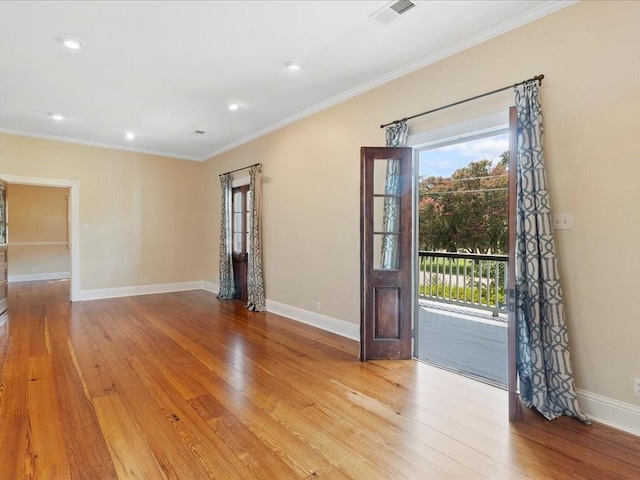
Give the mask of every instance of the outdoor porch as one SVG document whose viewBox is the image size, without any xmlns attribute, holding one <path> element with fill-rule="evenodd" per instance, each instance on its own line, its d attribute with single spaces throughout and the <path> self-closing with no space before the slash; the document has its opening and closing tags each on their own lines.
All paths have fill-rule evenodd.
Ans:
<svg viewBox="0 0 640 480">
<path fill-rule="evenodd" d="M 463 374 L 502 388 L 507 388 L 507 327 L 506 318 L 496 318 L 486 311 L 421 300 L 419 306 L 419 333 L 417 337 L 419 359 L 457 373 Z"/>
<path fill-rule="evenodd" d="M 452 371 L 475 378 L 484 382 L 503 388 L 507 386 L 507 321 L 504 294 L 506 287 L 506 269 L 507 257 L 502 255 L 483 255 L 445 252 L 420 252 L 418 331 L 416 337 L 419 359 Z"/>
</svg>

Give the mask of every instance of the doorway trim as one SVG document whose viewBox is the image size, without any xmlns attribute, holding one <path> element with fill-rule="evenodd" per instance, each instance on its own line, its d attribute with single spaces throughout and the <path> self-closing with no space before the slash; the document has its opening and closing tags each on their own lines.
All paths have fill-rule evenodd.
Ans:
<svg viewBox="0 0 640 480">
<path fill-rule="evenodd" d="M 249 185 L 250 183 L 250 178 L 248 175 L 244 175 L 237 178 L 232 178 L 232 188 L 234 188 Z"/>
<path fill-rule="evenodd" d="M 415 152 L 429 148 L 443 147 L 448 145 L 472 140 L 490 135 L 495 132 L 501 130 L 508 131 L 509 125 L 509 114 L 508 112 L 509 104 L 504 109 L 497 113 L 450 125 L 436 129 L 408 135 L 407 146 L 413 147 Z"/>
<path fill-rule="evenodd" d="M 70 261 L 71 265 L 70 288 L 70 300 L 73 302 L 81 300 L 80 295 L 80 235 L 79 230 L 80 226 L 79 209 L 79 190 L 80 184 L 79 180 L 57 179 L 51 178 L 22 176 L 16 175 L 0 174 L 0 179 L 4 180 L 7 184 L 25 185 L 49 187 L 68 188 L 70 193 Z"/>
</svg>

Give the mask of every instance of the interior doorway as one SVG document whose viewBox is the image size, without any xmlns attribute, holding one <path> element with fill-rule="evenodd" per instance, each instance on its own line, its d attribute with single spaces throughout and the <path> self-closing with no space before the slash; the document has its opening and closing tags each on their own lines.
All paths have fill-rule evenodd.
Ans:
<svg viewBox="0 0 640 480">
<path fill-rule="evenodd" d="M 508 256 L 508 198 L 509 134 L 508 125 L 496 129 L 431 144 L 418 150 L 418 261 L 417 284 L 418 302 L 416 355 L 418 359 L 505 389 L 508 384 L 507 274 Z"/>
<path fill-rule="evenodd" d="M 10 282 L 69 279 L 70 275 L 70 256 L 69 247 L 70 243 L 69 220 L 69 188 L 11 184 L 7 188 L 7 218 L 9 271 L 7 276 Z"/>
<path fill-rule="evenodd" d="M 68 243 L 70 262 L 70 274 L 69 278 L 70 286 L 70 301 L 76 301 L 80 300 L 80 253 L 79 243 L 80 239 L 79 198 L 79 181 L 75 180 L 42 178 L 40 177 L 30 177 L 4 174 L 0 174 L 0 179 L 8 184 L 9 188 L 13 185 L 24 185 L 62 188 L 67 190 L 69 195 L 68 206 Z M 11 258 L 9 257 L 7 262 L 11 263 Z"/>
</svg>

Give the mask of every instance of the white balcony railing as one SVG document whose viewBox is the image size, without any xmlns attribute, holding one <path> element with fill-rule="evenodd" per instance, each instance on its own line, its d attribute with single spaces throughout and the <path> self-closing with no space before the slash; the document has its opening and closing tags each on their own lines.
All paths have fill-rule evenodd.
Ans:
<svg viewBox="0 0 640 480">
<path fill-rule="evenodd" d="M 494 317 L 498 317 L 502 313 L 506 313 L 505 294 L 507 287 L 507 280 L 506 276 L 508 255 L 477 254 L 450 252 L 419 251 L 419 297 L 434 301 L 448 303 L 491 311 Z"/>
</svg>

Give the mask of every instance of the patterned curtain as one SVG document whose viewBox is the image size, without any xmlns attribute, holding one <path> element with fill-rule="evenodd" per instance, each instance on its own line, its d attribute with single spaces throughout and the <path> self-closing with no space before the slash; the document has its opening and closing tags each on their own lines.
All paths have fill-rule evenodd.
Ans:
<svg viewBox="0 0 640 480">
<path fill-rule="evenodd" d="M 235 295 L 235 289 L 232 256 L 232 179 L 231 174 L 225 174 L 220 176 L 222 193 L 221 206 L 220 250 L 219 257 L 219 261 L 220 281 L 218 298 L 223 299 L 233 299 Z"/>
<path fill-rule="evenodd" d="M 550 207 L 544 167 L 542 114 L 536 81 L 515 88 L 515 100 L 518 116 L 516 255 L 517 329 L 517 370 L 519 375 L 521 399 L 529 407 L 534 407 L 543 415 L 550 420 L 562 415 L 574 416 L 587 423 L 589 418 L 578 407 L 570 362 L 568 339 L 555 251 Z"/>
<path fill-rule="evenodd" d="M 262 176 L 261 169 L 261 165 L 250 167 L 249 173 L 250 177 L 249 197 L 248 230 L 249 237 L 248 244 L 247 288 L 247 309 L 254 311 L 262 311 L 266 308 L 263 278 L 262 256 L 261 249 L 261 180 Z"/>
<path fill-rule="evenodd" d="M 5 185 L 0 184 L 0 244 L 7 243 L 6 232 L 6 202 Z"/>
<path fill-rule="evenodd" d="M 398 234 L 388 234 L 382 236 L 381 269 L 395 269 L 399 268 L 399 259 L 398 238 Z M 389 196 L 384 198 L 383 223 L 384 232 L 398 232 L 399 228 L 399 197 L 395 197 Z M 385 187 L 385 195 L 400 195 L 400 161 L 396 159 L 387 159 L 387 165 Z M 400 123 L 386 127 L 386 146 L 391 147 L 401 147 L 406 144 L 408 129 L 406 122 Z"/>
</svg>

